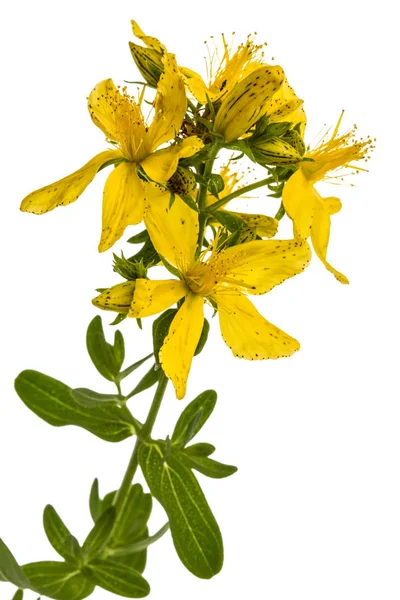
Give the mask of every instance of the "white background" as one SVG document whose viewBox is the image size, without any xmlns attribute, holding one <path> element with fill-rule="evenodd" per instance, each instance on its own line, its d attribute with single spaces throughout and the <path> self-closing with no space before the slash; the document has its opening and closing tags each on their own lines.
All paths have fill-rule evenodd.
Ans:
<svg viewBox="0 0 400 600">
<path fill-rule="evenodd" d="M 399 188 L 398 183 L 398 108 L 397 19 L 392 1 L 272 2 L 256 1 L 139 2 L 94 0 L 59 2 L 23 0 L 5 4 L 1 18 L 2 89 L 1 94 L 1 355 L 0 450 L 1 467 L 0 534 L 20 562 L 57 559 L 40 526 L 44 504 L 52 503 L 81 542 L 91 525 L 86 501 L 93 478 L 99 476 L 102 494 L 118 487 L 131 451 L 132 439 L 113 446 L 77 428 L 54 429 L 29 412 L 13 391 L 13 379 L 23 368 L 39 369 L 73 386 L 86 386 L 104 392 L 112 389 L 91 366 L 85 350 L 85 327 L 97 312 L 90 302 L 95 290 L 119 280 L 111 271 L 111 253 L 97 254 L 104 171 L 75 204 L 40 217 L 19 213 L 19 202 L 29 192 L 72 172 L 105 147 L 103 134 L 92 124 L 86 109 L 86 96 L 97 81 L 112 76 L 116 82 L 138 78 L 128 47 L 131 17 L 149 34 L 160 37 L 180 63 L 202 71 L 206 36 L 237 31 L 237 41 L 257 29 L 259 41 L 268 41 L 267 55 L 283 66 L 309 116 L 308 141 L 312 143 L 322 126 L 335 123 L 342 107 L 346 109 L 345 126 L 357 122 L 360 134 L 377 136 L 377 149 L 369 165 L 370 173 L 354 178 L 358 186 L 324 189 L 343 198 L 343 211 L 334 217 L 328 257 L 352 282 L 342 287 L 315 258 L 307 271 L 255 302 L 266 317 L 301 341 L 302 351 L 289 360 L 248 363 L 232 357 L 220 338 L 216 320 L 206 350 L 194 362 L 189 383 L 187 401 L 209 386 L 219 391 L 218 408 L 197 440 L 216 444 L 216 458 L 239 466 L 239 473 L 226 480 L 201 480 L 223 532 L 226 550 L 224 571 L 211 581 L 198 581 L 179 564 L 168 535 L 150 550 L 146 574 L 152 586 L 152 598 L 197 599 L 226 597 L 277 600 L 397 600 L 400 596 L 400 451 L 398 275 Z M 133 321 L 121 325 L 132 361 L 150 351 L 150 320 L 141 334 Z M 179 403 L 169 391 L 154 432 L 162 437 L 170 432 L 186 401 Z M 143 416 L 151 395 L 134 399 L 130 408 Z M 0 585 L 0 599 L 11 600 L 13 586 Z M 153 533 L 164 521 L 159 508 L 151 524 Z M 263 207 L 273 215 L 275 200 L 263 199 Z M 98 588 L 93 597 L 99 600 L 113 597 Z M 288 222 L 281 235 L 291 235 Z M 258 201 L 248 200 L 248 210 Z"/>
</svg>

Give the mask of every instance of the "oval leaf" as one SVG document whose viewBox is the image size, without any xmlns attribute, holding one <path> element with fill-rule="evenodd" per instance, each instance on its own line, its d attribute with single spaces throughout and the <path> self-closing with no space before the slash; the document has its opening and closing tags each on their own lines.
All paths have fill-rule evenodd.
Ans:
<svg viewBox="0 0 400 600">
<path fill-rule="evenodd" d="M 221 570 L 223 562 L 223 544 L 220 530 L 201 489 L 191 470 L 179 461 L 172 450 L 166 459 L 159 446 L 155 444 L 141 445 L 139 453 L 139 459 L 141 467 L 151 492 L 162 505 L 168 516 L 173 540 L 178 556 L 187 569 L 199 578 L 209 579 L 215 575 Z"/>
<path fill-rule="evenodd" d="M 198 443 L 192 445 L 185 448 L 185 455 L 190 456 L 209 456 L 214 453 L 216 449 L 213 445 L 206 443 Z"/>
<path fill-rule="evenodd" d="M 160 365 L 159 358 L 159 354 L 160 350 L 169 331 L 170 326 L 177 312 L 177 309 L 168 309 L 158 317 L 153 323 L 152 334 L 153 332 L 153 341 L 154 355 L 157 365 Z"/>
<path fill-rule="evenodd" d="M 88 408 L 94 408 L 108 403 L 120 405 L 121 403 L 121 397 L 116 394 L 104 394 L 98 393 L 87 388 L 76 388 L 71 390 L 72 398 L 81 406 Z"/>
<path fill-rule="evenodd" d="M 143 377 L 131 393 L 125 398 L 128 399 L 148 389 L 157 383 L 160 377 L 162 370 L 154 364 L 151 368 Z"/>
<path fill-rule="evenodd" d="M 22 589 L 29 589 L 33 591 L 39 591 L 34 586 L 27 578 L 22 569 L 18 564 L 11 552 L 0 538 L 0 581 L 9 582 Z"/>
<path fill-rule="evenodd" d="M 207 319 L 205 317 L 202 330 L 194 355 L 195 356 L 196 356 L 201 353 L 207 341 L 210 328 L 210 325 Z"/>
<path fill-rule="evenodd" d="M 237 467 L 224 464 L 204 456 L 188 455 L 185 450 L 181 454 L 182 458 L 190 468 L 194 469 L 206 476 L 213 478 L 225 478 L 237 472 Z"/>
<path fill-rule="evenodd" d="M 117 442 L 125 439 L 135 434 L 134 419 L 126 406 L 120 407 L 113 405 L 107 405 L 90 409 L 79 406 L 74 400 L 69 387 L 59 381 L 36 371 L 28 370 L 22 372 L 15 381 L 15 388 L 19 396 L 26 406 L 48 423 L 56 427 L 71 425 L 82 427 L 105 441 Z"/>
<path fill-rule="evenodd" d="M 203 426 L 208 419 L 215 407 L 217 396 L 216 392 L 212 390 L 207 390 L 194 399 L 184 410 L 181 414 L 176 424 L 171 440 L 172 445 L 182 447 L 186 445 L 198 432 Z"/>
<path fill-rule="evenodd" d="M 90 566 L 90 577 L 95 584 L 106 590 L 121 596 L 131 598 L 142 598 L 146 596 L 150 593 L 150 587 L 148 583 L 137 570 L 115 561 L 107 560 L 96 560 Z"/>
<path fill-rule="evenodd" d="M 104 511 L 96 522 L 92 530 L 91 530 L 84 543 L 82 549 L 83 554 L 86 560 L 89 561 L 93 558 L 101 554 L 102 550 L 105 548 L 110 537 L 115 518 L 115 507 L 111 507 Z"/>
<path fill-rule="evenodd" d="M 43 519 L 43 524 L 46 535 L 50 543 L 59 555 L 67 561 L 75 564 L 80 560 L 79 552 L 76 556 L 75 552 L 71 552 L 72 549 L 70 539 L 73 537 L 70 532 L 61 519 L 56 511 L 51 505 L 47 505 L 44 510 Z"/>
<path fill-rule="evenodd" d="M 116 330 L 115 335 L 114 346 L 108 343 L 105 338 L 101 317 L 97 315 L 88 326 L 86 339 L 87 349 L 90 357 L 96 368 L 103 377 L 110 381 L 114 381 L 120 370 L 124 357 L 124 352 L 122 334 Z"/>
<path fill-rule="evenodd" d="M 35 586 L 36 590 L 40 593 L 56 600 L 82 600 L 88 596 L 93 592 L 95 586 L 73 566 L 62 562 L 38 562 L 28 564 L 22 567 L 25 574 Z"/>
</svg>

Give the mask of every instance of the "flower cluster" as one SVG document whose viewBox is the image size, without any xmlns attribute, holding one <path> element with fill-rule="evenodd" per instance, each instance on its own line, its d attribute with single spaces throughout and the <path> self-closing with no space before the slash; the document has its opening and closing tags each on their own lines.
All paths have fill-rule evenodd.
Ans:
<svg viewBox="0 0 400 600">
<path fill-rule="evenodd" d="M 331 216 L 341 209 L 341 201 L 335 197 L 322 197 L 317 189 L 318 182 L 328 179 L 339 169 L 358 169 L 356 162 L 368 159 L 372 144 L 371 138 L 356 140 L 355 129 L 339 135 L 340 120 L 330 136 L 326 135 L 315 149 L 308 148 L 304 140 L 306 119 L 303 103 L 290 85 L 282 67 L 265 62 L 263 46 L 256 44 L 252 35 L 232 52 L 223 36 L 223 54 L 211 51 L 207 82 L 195 71 L 178 65 L 176 58 L 158 39 L 145 35 L 136 22 L 132 22 L 133 33 L 141 43 L 129 43 L 132 56 L 144 80 L 136 97 L 107 79 L 98 83 L 88 97 L 88 108 L 92 121 L 105 135 L 109 148 L 99 153 L 81 168 L 64 179 L 29 194 L 22 202 L 22 211 L 42 214 L 75 201 L 102 168 L 113 167 L 104 186 L 99 252 L 109 250 L 129 226 L 144 222 L 145 230 L 129 241 L 145 243 L 142 250 L 129 259 L 115 257 L 114 268 L 127 280 L 102 291 L 92 302 L 98 307 L 137 319 L 159 314 L 176 304 L 177 308 L 157 358 L 168 378 L 172 380 L 178 398 L 183 398 L 192 361 L 204 331 L 204 304 L 210 305 L 218 314 L 222 337 L 235 356 L 251 360 L 286 357 L 299 350 L 299 342 L 265 319 L 250 301 L 249 296 L 264 293 L 307 268 L 312 254 L 309 239 L 316 255 L 341 283 L 348 283 L 348 279 L 326 260 Z M 281 199 L 281 207 L 275 216 L 230 211 L 227 206 L 230 201 L 265 185 L 272 196 Z M 266 178 L 239 188 L 241 176 L 234 169 L 237 159 L 251 161 L 265 169 Z M 277 239 L 279 222 L 285 214 L 293 221 L 293 239 Z M 162 264 L 172 276 L 167 279 L 151 279 L 150 268 Z M 147 94 L 153 91 L 151 121 L 144 118 L 143 109 Z M 230 156 L 225 163 L 217 163 L 224 151 Z"/>
</svg>

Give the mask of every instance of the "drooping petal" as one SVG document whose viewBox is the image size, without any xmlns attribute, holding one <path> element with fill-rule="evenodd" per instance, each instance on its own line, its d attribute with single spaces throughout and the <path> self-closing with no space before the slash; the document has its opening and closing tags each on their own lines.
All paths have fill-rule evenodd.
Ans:
<svg viewBox="0 0 400 600">
<path fill-rule="evenodd" d="M 296 340 L 266 320 L 257 310 L 245 295 L 230 293 L 228 291 L 224 294 L 216 294 L 212 296 L 218 306 L 218 312 L 222 337 L 235 356 L 251 360 L 256 360 L 286 357 L 291 355 L 301 347 Z"/>
<path fill-rule="evenodd" d="M 235 86 L 224 98 L 219 109 L 216 117 L 214 126 L 216 131 L 224 136 L 225 141 L 229 142 L 237 139 L 242 135 L 258 120 L 265 114 L 270 100 L 280 87 L 284 79 L 284 73 L 281 67 L 277 66 L 266 66 L 255 70 L 242 81 Z"/>
<path fill-rule="evenodd" d="M 197 136 L 192 136 L 183 140 L 181 143 L 172 145 L 169 147 L 155 152 L 146 157 L 141 163 L 147 175 L 152 179 L 160 183 L 166 182 L 173 174 L 176 170 L 179 159 L 191 156 L 203 148 L 204 144 Z"/>
<path fill-rule="evenodd" d="M 151 239 L 158 253 L 184 273 L 193 261 L 196 250 L 199 227 L 198 214 L 183 202 L 179 196 L 175 195 L 175 200 L 170 208 L 170 202 L 171 196 L 168 190 L 152 184 L 151 193 L 147 192 L 145 214 L 144 221 Z"/>
<path fill-rule="evenodd" d="M 137 279 L 134 296 L 129 313 L 129 317 L 140 318 L 150 316 L 161 312 L 168 308 L 182 298 L 188 291 L 186 284 L 180 280 L 159 280 Z"/>
<path fill-rule="evenodd" d="M 174 55 L 165 53 L 163 57 L 164 71 L 159 80 L 157 87 L 157 94 L 154 103 L 154 107 L 155 111 L 153 120 L 146 135 L 145 142 L 146 146 L 149 150 L 149 154 L 153 151 L 157 149 L 160 145 L 173 139 L 181 127 L 187 106 L 184 83 L 178 69 Z"/>
<path fill-rule="evenodd" d="M 102 221 L 102 233 L 98 251 L 102 252 L 110 248 L 123 234 L 127 226 L 137 224 L 143 220 L 145 195 L 145 183 L 138 176 L 136 172 L 136 163 L 124 162 L 117 166 L 108 177 L 104 189 L 103 198 Z"/>
<path fill-rule="evenodd" d="M 301 123 L 305 125 L 305 113 L 298 110 L 303 104 L 303 100 L 298 98 L 293 89 L 289 84 L 286 77 L 279 89 L 272 97 L 266 112 L 269 122 L 274 122 L 289 121 L 295 124 Z"/>
<path fill-rule="evenodd" d="M 308 264 L 311 257 L 311 252 L 308 243 L 293 239 L 294 240 L 257 240 L 234 246 L 220 252 L 216 260 L 216 278 L 235 287 L 245 289 L 248 294 L 264 294 L 287 279 L 303 271 Z M 216 290 L 220 289 L 216 286 Z"/>
<path fill-rule="evenodd" d="M 196 99 L 196 100 L 202 104 L 207 104 L 207 96 L 213 102 L 216 98 L 217 94 L 216 94 L 210 89 L 208 87 L 201 76 L 196 72 L 188 68 L 179 66 L 179 68 L 184 77 L 184 80 L 191 93 Z"/>
<path fill-rule="evenodd" d="M 327 262 L 326 257 L 330 233 L 330 215 L 339 210 L 338 203 L 341 204 L 339 199 L 331 197 L 325 199 L 321 198 L 321 201 L 317 203 L 311 233 L 311 240 L 315 253 L 329 271 L 334 274 L 337 280 L 343 284 L 348 284 L 349 282 L 346 276 L 341 273 L 334 268 Z M 331 208 L 333 212 L 330 211 Z"/>
<path fill-rule="evenodd" d="M 204 301 L 201 296 L 189 293 L 172 322 L 167 336 L 161 349 L 159 356 L 162 367 L 166 375 L 171 379 L 176 391 L 176 398 L 181 399 L 185 396 L 186 390 L 186 385 L 193 357 L 202 331 L 204 320 Z"/>
<path fill-rule="evenodd" d="M 314 211 L 317 200 L 316 193 L 313 184 L 307 178 L 300 167 L 287 181 L 283 190 L 282 199 L 286 213 L 293 221 L 296 232 L 304 239 L 307 239 L 310 235 L 313 222 Z"/>
<path fill-rule="evenodd" d="M 165 46 L 155 37 L 147 36 L 140 27 L 136 21 L 132 20 L 131 19 L 131 23 L 133 34 L 142 41 L 149 48 L 151 48 L 163 54 L 166 50 Z"/>
<path fill-rule="evenodd" d="M 38 214 L 42 214 L 52 210 L 58 206 L 65 206 L 75 201 L 83 192 L 93 179 L 101 166 L 114 159 L 122 158 L 121 152 L 109 150 L 98 154 L 81 168 L 70 175 L 54 183 L 39 189 L 28 195 L 22 202 L 20 207 L 22 211 Z"/>
<path fill-rule="evenodd" d="M 95 306 L 104 310 L 114 311 L 120 313 L 128 313 L 132 302 L 135 286 L 135 281 L 126 281 L 105 290 L 91 301 Z"/>
<path fill-rule="evenodd" d="M 269 238 L 274 237 L 277 232 L 278 228 L 279 221 L 275 218 L 260 214 L 253 214 L 233 212 L 235 214 L 239 216 L 245 223 L 247 228 L 254 229 L 256 234 L 261 237 L 265 237 Z"/>
<path fill-rule="evenodd" d="M 134 160 L 138 157 L 139 153 L 144 152 L 143 143 L 143 139 L 146 133 L 144 119 L 139 105 L 123 90 L 123 93 L 116 87 L 112 79 L 107 79 L 98 83 L 89 95 L 88 102 L 88 110 L 93 121 L 104 133 L 109 140 L 118 142 L 125 157 L 130 160 Z"/>
</svg>

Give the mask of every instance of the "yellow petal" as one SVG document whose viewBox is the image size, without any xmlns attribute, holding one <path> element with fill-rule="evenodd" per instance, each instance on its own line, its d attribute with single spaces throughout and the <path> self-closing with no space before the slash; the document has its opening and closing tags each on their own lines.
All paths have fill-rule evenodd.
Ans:
<svg viewBox="0 0 400 600">
<path fill-rule="evenodd" d="M 253 214 L 232 212 L 238 216 L 246 223 L 247 228 L 254 229 L 257 235 L 261 237 L 265 237 L 269 238 L 274 237 L 277 232 L 278 228 L 279 221 L 274 218 L 259 214 Z"/>
<path fill-rule="evenodd" d="M 308 243 L 297 240 L 256 240 L 223 250 L 218 257 L 216 270 L 224 281 L 236 287 L 245 289 L 249 294 L 264 294 L 287 279 L 303 271 L 308 264 L 311 257 L 311 252 Z"/>
<path fill-rule="evenodd" d="M 224 98 L 218 111 L 215 122 L 215 131 L 222 134 L 226 142 L 229 142 L 237 139 L 242 135 L 258 120 L 265 114 L 270 100 L 280 87 L 284 79 L 284 73 L 281 67 L 277 66 L 265 66 L 254 71 L 232 89 Z"/>
<path fill-rule="evenodd" d="M 317 200 L 316 192 L 312 183 L 306 177 L 300 167 L 287 181 L 283 190 L 282 199 L 286 213 L 293 221 L 296 231 L 304 240 L 310 236 L 314 211 Z"/>
<path fill-rule="evenodd" d="M 272 97 L 266 113 L 270 122 L 290 121 L 297 124 L 297 121 L 292 121 L 291 115 L 303 104 L 303 100 L 297 97 L 293 89 L 289 84 L 286 77 L 285 78 L 281 87 Z"/>
<path fill-rule="evenodd" d="M 183 281 L 177 280 L 157 280 L 137 279 L 134 295 L 128 317 L 140 318 L 150 316 L 161 312 L 168 308 L 182 298 L 189 291 L 186 285 Z"/>
<path fill-rule="evenodd" d="M 138 156 L 144 152 L 143 140 L 146 134 L 146 129 L 143 116 L 139 105 L 130 97 L 125 93 L 121 93 L 116 87 L 111 78 L 98 83 L 89 95 L 88 102 L 88 108 L 93 121 L 104 133 L 109 140 L 118 142 L 125 157 L 131 160 L 135 160 Z"/>
<path fill-rule="evenodd" d="M 107 289 L 91 301 L 96 306 L 104 310 L 115 311 L 119 313 L 128 313 L 132 302 L 135 286 L 135 281 L 126 281 L 126 282 L 118 284 Z"/>
<path fill-rule="evenodd" d="M 136 21 L 132 20 L 131 19 L 131 23 L 133 34 L 143 42 L 147 47 L 156 50 L 161 53 L 166 51 L 165 47 L 158 39 L 153 37 L 147 36 L 139 26 Z"/>
<path fill-rule="evenodd" d="M 221 333 L 224 340 L 235 356 L 251 360 L 256 360 L 286 357 L 291 355 L 301 347 L 296 340 L 266 320 L 256 309 L 249 299 L 241 294 L 233 294 L 228 292 L 224 294 L 214 294 L 213 299 L 217 302 Z"/>
<path fill-rule="evenodd" d="M 173 174 L 177 168 L 179 159 L 189 157 L 196 153 L 204 147 L 203 143 L 197 136 L 191 136 L 179 143 L 153 153 L 140 162 L 147 175 L 152 179 L 160 183 L 166 182 Z"/>
<path fill-rule="evenodd" d="M 213 102 L 217 98 L 219 94 L 214 92 L 208 88 L 201 76 L 197 73 L 185 67 L 179 67 L 180 71 L 184 76 L 184 80 L 187 86 L 192 94 L 200 104 L 207 104 L 207 96 Z"/>
<path fill-rule="evenodd" d="M 170 192 L 154 184 L 151 193 L 147 192 L 145 214 L 144 221 L 151 239 L 158 253 L 162 256 L 184 274 L 193 261 L 196 250 L 199 227 L 198 214 L 184 203 L 180 197 L 175 194 L 175 200 L 170 208 Z"/>
<path fill-rule="evenodd" d="M 343 284 L 348 284 L 349 282 L 346 276 L 335 269 L 327 262 L 326 257 L 330 233 L 330 210 L 331 206 L 336 213 L 338 209 L 337 200 L 340 204 L 340 200 L 336 198 L 329 198 L 325 199 L 321 198 L 316 207 L 313 224 L 311 232 L 311 239 L 315 253 L 327 269 L 329 271 L 334 274 L 337 280 Z"/>
<path fill-rule="evenodd" d="M 136 172 L 136 163 L 124 162 L 117 166 L 108 177 L 105 186 L 103 196 L 102 229 L 102 233 L 98 251 L 102 252 L 110 248 L 123 234 L 127 226 L 137 224 L 143 220 L 144 211 L 145 183 L 138 176 Z"/>
<path fill-rule="evenodd" d="M 77 171 L 66 177 L 54 183 L 39 189 L 28 195 L 22 202 L 20 207 L 22 211 L 38 214 L 42 214 L 54 209 L 56 206 L 65 206 L 73 202 L 78 198 L 93 179 L 101 166 L 114 159 L 122 158 L 120 151 L 104 151 L 96 156 Z"/>
<path fill-rule="evenodd" d="M 181 399 L 185 396 L 186 390 L 186 384 L 190 369 L 192 360 L 202 331 L 204 320 L 204 302 L 203 298 L 195 294 L 189 293 L 172 322 L 167 336 L 161 349 L 159 356 L 163 370 L 167 376 L 171 379 L 176 391 L 176 398 Z"/>
<path fill-rule="evenodd" d="M 152 151 L 158 148 L 160 145 L 173 139 L 181 127 L 187 106 L 184 84 L 178 69 L 174 55 L 167 53 L 163 55 L 164 71 L 159 80 L 157 87 L 157 94 L 154 103 L 155 112 L 153 120 L 146 135 L 146 146 Z"/>
</svg>

